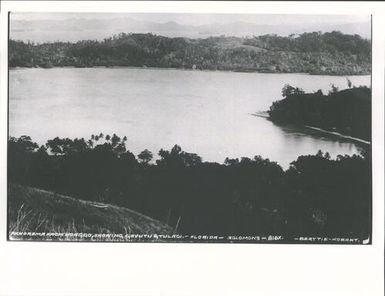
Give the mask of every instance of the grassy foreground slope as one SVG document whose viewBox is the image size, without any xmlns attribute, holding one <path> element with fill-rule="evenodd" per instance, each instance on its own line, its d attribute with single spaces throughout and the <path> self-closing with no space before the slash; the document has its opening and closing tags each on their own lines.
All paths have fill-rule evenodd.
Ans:
<svg viewBox="0 0 385 296">
<path fill-rule="evenodd" d="M 31 187 L 11 183 L 8 187 L 9 215 L 9 228 L 10 238 L 14 240 L 11 233 L 20 232 L 51 233 L 80 233 L 103 234 L 172 234 L 174 229 L 156 220 L 126 208 L 98 202 L 88 201 L 78 199 Z M 28 239 L 28 237 L 19 236 L 15 238 Z"/>
</svg>

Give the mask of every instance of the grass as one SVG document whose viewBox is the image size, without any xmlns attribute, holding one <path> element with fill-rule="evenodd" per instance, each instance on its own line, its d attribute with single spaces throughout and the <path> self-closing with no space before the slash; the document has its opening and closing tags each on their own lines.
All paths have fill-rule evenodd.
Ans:
<svg viewBox="0 0 385 296">
<path fill-rule="evenodd" d="M 173 234 L 172 228 L 156 220 L 129 209 L 104 203 L 81 200 L 47 191 L 22 185 L 14 184 L 9 184 L 8 189 L 8 198 L 9 240 L 90 240 L 110 240 L 112 237 L 115 240 L 128 235 L 150 235 Z M 80 235 L 78 234 L 86 234 L 89 236 Z"/>
</svg>

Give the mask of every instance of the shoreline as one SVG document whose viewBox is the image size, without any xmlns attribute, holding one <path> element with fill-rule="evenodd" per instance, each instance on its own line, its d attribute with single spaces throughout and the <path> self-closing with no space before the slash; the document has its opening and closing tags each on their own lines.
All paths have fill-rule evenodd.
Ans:
<svg viewBox="0 0 385 296">
<path fill-rule="evenodd" d="M 335 136 L 344 139 L 360 143 L 360 144 L 371 145 L 371 142 L 363 139 L 346 135 L 342 134 L 338 132 L 330 131 L 317 127 L 307 125 L 299 126 L 299 127 L 303 127 L 329 135 Z M 258 117 L 264 118 L 270 121 L 272 121 L 266 111 L 259 111 L 261 112 L 256 112 L 250 115 L 252 115 Z"/>
<path fill-rule="evenodd" d="M 362 144 L 371 145 L 371 142 L 363 139 L 346 135 L 336 132 L 325 130 L 321 128 L 305 125 L 303 126 L 305 127 L 314 130 L 324 133 L 340 137 L 346 139 L 358 142 Z"/>
<path fill-rule="evenodd" d="M 201 69 L 179 68 L 168 67 L 164 67 L 130 66 L 105 66 L 99 65 L 88 67 L 78 67 L 74 65 L 70 66 L 64 66 L 42 67 L 38 66 L 26 67 L 24 66 L 8 67 L 8 70 L 12 71 L 16 70 L 33 69 L 41 69 L 45 70 L 62 68 L 65 69 L 89 69 L 94 68 L 98 69 L 102 68 L 109 69 L 134 69 L 157 70 L 179 70 L 183 71 L 206 72 L 213 72 L 236 73 L 243 73 L 266 74 L 294 74 L 301 75 L 324 76 L 332 76 L 336 77 L 349 76 L 371 76 L 371 73 L 360 73 L 354 74 L 350 73 L 346 74 L 324 73 L 298 72 L 282 72 L 249 70 L 247 69 L 241 70 L 237 69 L 227 70 Z"/>
</svg>

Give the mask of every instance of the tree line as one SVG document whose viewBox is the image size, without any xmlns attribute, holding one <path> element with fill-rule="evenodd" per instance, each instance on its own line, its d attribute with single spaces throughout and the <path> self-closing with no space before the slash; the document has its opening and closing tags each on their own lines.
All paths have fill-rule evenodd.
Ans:
<svg viewBox="0 0 385 296">
<path fill-rule="evenodd" d="M 301 89 L 286 84 L 282 90 L 283 99 L 273 102 L 268 113 L 271 120 L 277 123 L 288 123 L 313 126 L 355 137 L 370 141 L 371 137 L 371 89 L 365 86 L 357 87 L 352 87 L 352 83 L 348 81 L 350 88 L 343 90 L 339 90 L 334 85 L 327 95 L 320 90 L 313 93 L 306 93 Z"/>
<path fill-rule="evenodd" d="M 349 35 L 334 31 L 329 33 L 322 33 L 318 32 L 306 33 L 296 36 L 292 35 L 285 37 L 274 35 L 265 35 L 246 38 L 236 37 L 210 37 L 205 39 L 171 38 L 150 34 L 121 33 L 102 41 L 90 40 L 83 40 L 75 43 L 65 42 L 58 42 L 38 44 L 13 40 L 9 41 L 9 67 L 41 67 L 45 68 L 69 66 L 82 67 L 105 66 L 166 67 L 188 69 L 217 70 L 246 71 L 288 73 L 334 74 L 338 75 L 369 74 L 371 70 L 371 48 L 370 41 L 357 35 Z"/>
<path fill-rule="evenodd" d="M 205 162 L 197 154 L 184 151 L 177 144 L 169 150 L 160 149 L 155 160 L 153 153 L 146 149 L 136 156 L 126 148 L 126 137 L 99 134 L 87 139 L 53 138 L 40 147 L 29 137 L 10 138 L 8 142 L 8 182 L 29 185 L 82 199 L 105 202 L 130 208 L 166 223 L 182 234 L 213 235 L 260 235 L 281 234 L 288 240 L 295 236 L 327 236 L 367 238 L 370 232 L 371 192 L 371 167 L 370 156 L 367 151 L 362 155 L 330 157 L 328 153 L 302 156 L 292 162 L 289 169 L 283 170 L 276 162 L 257 156 L 250 158 L 225 159 L 223 163 Z"/>
</svg>

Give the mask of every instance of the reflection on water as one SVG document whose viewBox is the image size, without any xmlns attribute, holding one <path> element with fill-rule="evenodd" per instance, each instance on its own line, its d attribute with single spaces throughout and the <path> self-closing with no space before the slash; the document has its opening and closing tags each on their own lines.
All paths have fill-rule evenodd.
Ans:
<svg viewBox="0 0 385 296">
<path fill-rule="evenodd" d="M 336 137 L 335 136 L 334 140 L 332 136 L 328 137 L 322 136 L 322 133 L 318 132 L 314 132 L 310 129 L 307 131 L 302 132 L 298 132 L 296 127 L 291 128 L 282 128 L 285 132 L 285 138 L 288 144 L 297 145 L 297 147 L 303 147 L 308 145 L 312 148 L 309 150 L 313 151 L 316 149 L 322 150 L 322 147 L 319 145 L 324 142 L 327 146 L 329 152 L 341 154 L 339 151 L 343 152 L 347 154 L 353 154 L 361 151 L 360 147 L 353 143 Z M 302 141 L 303 137 L 307 137 L 307 141 Z"/>
<path fill-rule="evenodd" d="M 94 133 L 127 135 L 127 148 L 136 154 L 147 148 L 156 154 L 161 148 L 170 149 L 174 144 L 178 144 L 186 151 L 199 154 L 204 160 L 222 162 L 227 157 L 253 157 L 257 154 L 275 161 L 286 167 L 300 155 L 315 154 L 319 150 L 330 153 L 332 157 L 342 154 L 349 154 L 359 153 L 360 149 L 357 145 L 336 137 L 326 136 L 320 132 L 288 126 L 278 126 L 263 118 L 249 115 L 258 111 L 267 110 L 273 101 L 281 99 L 281 90 L 284 84 L 288 83 L 302 88 L 306 91 L 315 91 L 321 88 L 326 94 L 332 83 L 341 89 L 348 87 L 346 77 L 321 76 L 298 74 L 274 74 L 192 71 L 157 69 L 111 68 L 55 68 L 51 69 L 22 69 L 10 71 L 10 136 L 29 135 L 40 144 L 53 137 L 88 137 Z M 355 86 L 370 84 L 370 76 L 354 76 L 349 78 Z"/>
<path fill-rule="evenodd" d="M 266 123 L 271 125 L 271 131 L 275 131 L 274 136 L 280 138 L 279 142 L 273 141 L 280 144 L 270 146 L 269 154 L 274 154 L 275 158 L 273 159 L 279 163 L 284 167 L 286 167 L 300 155 L 315 155 L 320 149 L 323 153 L 328 152 L 333 159 L 339 155 L 346 155 L 360 154 L 362 147 L 348 140 L 336 136 L 328 135 L 326 137 L 324 133 L 303 127 L 292 125 L 279 125 L 263 118 L 258 118 L 258 120 L 264 120 Z"/>
</svg>

